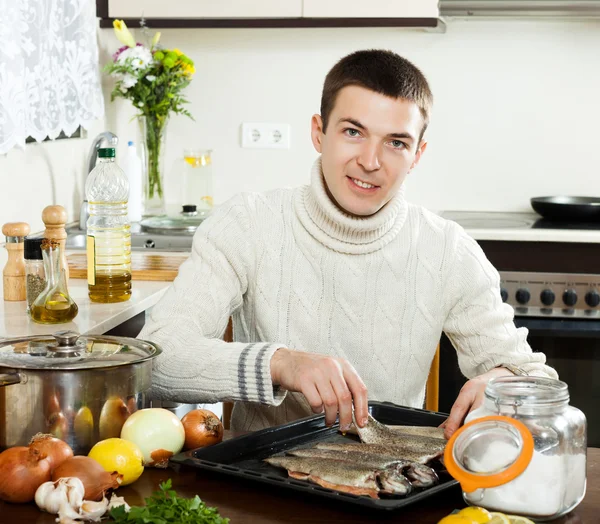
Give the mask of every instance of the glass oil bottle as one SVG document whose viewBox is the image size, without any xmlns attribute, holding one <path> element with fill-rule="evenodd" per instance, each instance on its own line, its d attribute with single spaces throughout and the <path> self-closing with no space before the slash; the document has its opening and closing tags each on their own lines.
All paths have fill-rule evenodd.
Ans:
<svg viewBox="0 0 600 524">
<path fill-rule="evenodd" d="M 78 312 L 78 307 L 69 295 L 66 282 L 61 269 L 61 249 L 60 242 L 45 238 L 42 242 L 42 253 L 46 278 L 46 286 L 33 303 L 30 309 L 30 316 L 34 322 L 45 324 L 56 324 L 69 322 L 75 318 Z"/>
</svg>

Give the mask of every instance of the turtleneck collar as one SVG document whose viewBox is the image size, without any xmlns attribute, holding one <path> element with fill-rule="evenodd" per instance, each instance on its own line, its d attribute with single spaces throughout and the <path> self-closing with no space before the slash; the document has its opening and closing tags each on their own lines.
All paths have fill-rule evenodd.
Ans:
<svg viewBox="0 0 600 524">
<path fill-rule="evenodd" d="M 332 201 L 327 192 L 321 166 L 320 156 L 313 165 L 311 176 L 311 184 L 300 189 L 295 196 L 294 205 L 296 213 L 305 229 L 322 244 L 336 251 L 349 254 L 366 254 L 382 248 L 394 239 L 402 227 L 406 219 L 408 208 L 403 196 L 403 189 L 398 193 L 381 209 L 374 215 L 367 217 L 357 217 L 349 215 L 338 208 Z"/>
</svg>

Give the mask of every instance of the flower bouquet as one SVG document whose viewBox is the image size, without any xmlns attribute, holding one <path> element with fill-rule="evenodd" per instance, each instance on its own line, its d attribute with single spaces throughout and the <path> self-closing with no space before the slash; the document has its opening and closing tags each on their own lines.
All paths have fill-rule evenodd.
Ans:
<svg viewBox="0 0 600 524">
<path fill-rule="evenodd" d="M 183 107 L 187 102 L 181 92 L 188 86 L 195 71 L 193 61 L 178 49 L 169 50 L 159 47 L 160 32 L 155 33 L 150 45 L 144 45 L 136 41 L 124 22 L 116 19 L 113 24 L 115 34 L 123 46 L 114 53 L 112 61 L 105 67 L 105 71 L 117 80 L 111 95 L 111 101 L 118 97 L 131 100 L 136 110 L 142 138 L 145 170 L 144 193 L 145 215 L 159 215 L 165 213 L 164 184 L 164 172 L 163 163 L 167 123 L 171 113 L 182 114 L 192 118 L 191 114 Z"/>
</svg>

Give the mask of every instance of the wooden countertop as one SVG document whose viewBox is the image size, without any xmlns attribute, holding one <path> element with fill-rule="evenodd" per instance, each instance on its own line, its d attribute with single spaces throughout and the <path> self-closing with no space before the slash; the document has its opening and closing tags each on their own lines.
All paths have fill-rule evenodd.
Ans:
<svg viewBox="0 0 600 524">
<path fill-rule="evenodd" d="M 465 506 L 459 487 L 444 491 L 436 497 L 402 510 L 388 513 L 376 512 L 338 502 L 307 496 L 296 492 L 222 475 L 214 475 L 206 471 L 184 468 L 178 473 L 170 469 L 162 470 L 148 468 L 139 480 L 133 484 L 118 490 L 118 495 L 123 496 L 130 505 L 139 505 L 164 481 L 171 478 L 175 489 L 180 496 L 191 497 L 198 494 L 207 505 L 217 507 L 221 515 L 230 519 L 231 524 L 344 523 L 386 522 L 408 524 L 434 524 L 444 516 Z M 557 524 L 589 524 L 600 522 L 600 448 L 590 448 L 588 452 L 587 494 L 583 502 L 569 515 L 553 522 Z M 55 516 L 39 511 L 34 504 L 18 505 L 0 503 L 0 523 L 15 523 L 46 524 L 54 523 Z"/>
</svg>

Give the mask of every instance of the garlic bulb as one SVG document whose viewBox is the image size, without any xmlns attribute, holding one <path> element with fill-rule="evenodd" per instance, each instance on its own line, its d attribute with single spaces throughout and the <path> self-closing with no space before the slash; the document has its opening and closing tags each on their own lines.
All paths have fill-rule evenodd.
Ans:
<svg viewBox="0 0 600 524">
<path fill-rule="evenodd" d="M 81 516 L 80 518 L 84 520 L 96 522 L 100 522 L 102 516 L 106 513 L 108 506 L 108 500 L 104 496 L 102 500 L 98 502 L 92 501 L 83 501 L 80 510 Z"/>
<path fill-rule="evenodd" d="M 83 484 L 80 479 L 73 477 L 61 478 L 54 482 L 49 481 L 42 484 L 37 490 L 35 496 L 35 502 L 39 508 L 52 514 L 58 514 L 63 504 L 66 504 L 78 510 L 83 500 L 84 488 Z"/>
</svg>

